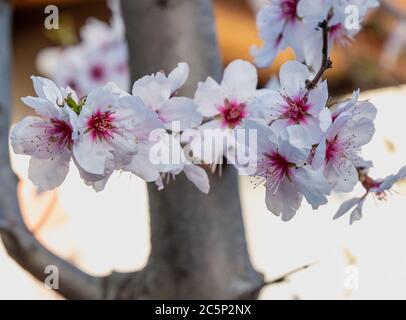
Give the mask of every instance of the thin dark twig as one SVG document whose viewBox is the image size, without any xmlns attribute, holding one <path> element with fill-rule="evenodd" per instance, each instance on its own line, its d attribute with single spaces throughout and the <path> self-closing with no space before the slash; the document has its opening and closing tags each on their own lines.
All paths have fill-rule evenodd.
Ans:
<svg viewBox="0 0 406 320">
<path fill-rule="evenodd" d="M 293 270 L 273 280 L 268 281 L 263 284 L 264 287 L 267 286 L 282 283 L 288 280 L 288 278 L 294 274 L 307 269 L 312 265 L 310 264 L 309 264 Z"/>
<path fill-rule="evenodd" d="M 332 62 L 329 56 L 328 55 L 328 36 L 330 29 L 328 25 L 328 21 L 324 20 L 323 22 L 319 23 L 319 28 L 322 30 L 323 34 L 322 63 L 320 69 L 317 73 L 313 80 L 306 80 L 306 88 L 309 90 L 316 88 L 323 75 L 325 71 L 331 68 L 332 68 Z"/>
</svg>

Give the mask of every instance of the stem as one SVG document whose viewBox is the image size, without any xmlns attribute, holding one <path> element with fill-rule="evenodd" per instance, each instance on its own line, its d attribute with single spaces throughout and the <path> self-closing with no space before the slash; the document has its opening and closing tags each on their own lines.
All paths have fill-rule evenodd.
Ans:
<svg viewBox="0 0 406 320">
<path fill-rule="evenodd" d="M 330 30 L 327 19 L 322 22 L 318 24 L 320 29 L 321 27 L 323 34 L 322 63 L 320 69 L 316 75 L 313 80 L 306 80 L 306 87 L 309 91 L 312 90 L 317 87 L 317 86 L 323 75 L 325 71 L 331 68 L 332 68 L 332 62 L 329 56 L 328 55 L 328 34 Z"/>
</svg>

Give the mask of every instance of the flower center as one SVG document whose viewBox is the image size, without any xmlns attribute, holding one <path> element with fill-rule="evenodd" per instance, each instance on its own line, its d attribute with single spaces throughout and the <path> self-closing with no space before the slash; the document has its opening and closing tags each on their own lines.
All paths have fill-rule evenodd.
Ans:
<svg viewBox="0 0 406 320">
<path fill-rule="evenodd" d="M 359 150 L 359 149 L 355 147 L 353 140 L 354 136 L 350 135 L 345 137 L 339 138 L 341 137 L 336 136 L 333 140 L 327 141 L 326 148 L 326 163 L 332 165 L 338 169 L 347 163 L 347 160 L 350 160 L 355 157 Z"/>
<path fill-rule="evenodd" d="M 236 126 L 241 124 L 241 122 L 247 115 L 246 108 L 246 104 L 244 103 L 239 103 L 234 100 L 230 102 L 228 99 L 225 99 L 223 107 L 219 108 L 222 118 L 224 127 L 225 126 L 227 126 L 231 128 L 235 128 Z"/>
<path fill-rule="evenodd" d="M 307 102 L 307 96 L 294 98 L 288 97 L 285 96 L 284 98 L 287 104 L 283 113 L 282 114 L 282 118 L 287 119 L 288 119 L 291 124 L 299 124 L 303 122 L 306 118 L 308 115 L 307 111 L 308 111 L 310 107 L 308 103 Z"/>
<path fill-rule="evenodd" d="M 105 77 L 105 71 L 103 67 L 104 66 L 99 65 L 95 65 L 91 67 L 90 72 L 91 79 L 95 81 L 102 81 Z"/>
<path fill-rule="evenodd" d="M 361 181 L 363 186 L 366 190 L 370 190 L 372 188 L 379 188 L 381 184 L 382 183 L 377 182 L 368 176 L 365 176 Z"/>
<path fill-rule="evenodd" d="M 284 19 L 292 22 L 293 21 L 296 19 L 297 15 L 297 10 L 298 0 L 282 0 L 281 5 L 280 3 L 281 7 L 282 14 Z"/>
<path fill-rule="evenodd" d="M 352 38 L 347 34 L 347 31 L 344 25 L 340 23 L 330 26 L 329 37 L 340 46 L 344 46 L 348 45 L 352 42 Z"/>
<path fill-rule="evenodd" d="M 64 149 L 66 148 L 71 149 L 73 141 L 72 138 L 72 132 L 73 132 L 72 128 L 69 124 L 62 120 L 52 118 L 50 121 L 51 125 L 46 129 L 46 135 L 48 138 L 49 142 L 58 144 L 59 149 Z"/>
<path fill-rule="evenodd" d="M 114 113 L 109 111 L 103 112 L 98 111 L 91 116 L 87 123 L 87 128 L 86 132 L 89 132 L 94 140 L 98 139 L 101 140 L 109 140 L 113 138 L 114 133 L 118 133 L 117 128 L 113 125 L 114 117 Z"/>
<path fill-rule="evenodd" d="M 289 170 L 295 165 L 288 161 L 285 157 L 275 151 L 269 154 L 265 154 L 263 158 L 258 165 L 259 169 L 257 175 L 260 177 L 258 183 L 259 184 L 265 183 L 264 184 L 267 189 L 275 189 L 275 193 L 277 191 L 281 182 L 283 181 L 284 177 L 289 177 Z"/>
</svg>

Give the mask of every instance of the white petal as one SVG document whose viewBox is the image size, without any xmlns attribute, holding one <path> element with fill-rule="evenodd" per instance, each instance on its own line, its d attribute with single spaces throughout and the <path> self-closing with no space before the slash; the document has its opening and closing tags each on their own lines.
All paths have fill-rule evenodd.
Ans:
<svg viewBox="0 0 406 320">
<path fill-rule="evenodd" d="M 88 133 L 83 136 L 83 134 L 78 141 L 74 144 L 73 151 L 74 156 L 77 162 L 83 170 L 91 174 L 100 175 L 105 175 L 107 170 L 108 172 L 114 168 L 114 158 L 108 147 L 102 142 L 98 140 L 93 140 Z"/>
<path fill-rule="evenodd" d="M 310 91 L 308 97 L 308 102 L 310 105 L 308 112 L 309 113 L 314 116 L 318 117 L 320 115 L 321 111 L 325 109 L 328 99 L 328 92 L 327 81 L 323 81 L 323 82 L 319 84 L 316 88 Z"/>
<path fill-rule="evenodd" d="M 370 191 L 379 192 L 383 192 L 392 188 L 394 184 L 398 182 L 400 180 L 406 178 L 406 165 L 399 170 L 397 174 L 388 176 L 384 179 L 383 180 L 380 186 L 376 190 L 372 190 Z"/>
<path fill-rule="evenodd" d="M 298 96 L 305 87 L 305 81 L 310 78 L 310 74 L 308 68 L 303 64 L 297 61 L 288 61 L 281 67 L 280 74 L 280 79 L 282 90 L 285 90 L 290 97 L 294 97 Z"/>
<path fill-rule="evenodd" d="M 248 106 L 249 118 L 257 118 L 264 119 L 268 123 L 279 118 L 284 109 L 286 103 L 279 92 L 275 91 L 270 91 L 266 94 L 255 99 Z"/>
<path fill-rule="evenodd" d="M 29 171 L 28 178 L 32 181 L 34 185 L 38 186 L 41 191 L 51 190 L 61 185 L 65 179 L 67 174 L 69 170 L 70 154 L 65 154 L 61 156 L 53 158 L 45 159 L 40 159 L 33 157 L 30 160 L 29 167 Z"/>
<path fill-rule="evenodd" d="M 168 75 L 168 78 L 170 82 L 171 89 L 171 93 L 174 93 L 182 87 L 186 81 L 188 77 L 189 73 L 189 65 L 186 63 L 179 63 L 177 67 Z"/>
<path fill-rule="evenodd" d="M 335 220 L 341 217 L 349 211 L 361 201 L 361 198 L 352 198 L 342 203 L 338 210 L 333 219 Z"/>
<path fill-rule="evenodd" d="M 303 162 L 308 158 L 312 145 L 312 141 L 311 141 L 307 131 L 301 126 L 297 125 L 292 126 L 288 127 L 284 130 L 281 133 L 278 140 L 278 147 L 279 153 L 287 158 L 290 162 L 294 163 L 299 164 Z"/>
<path fill-rule="evenodd" d="M 363 207 L 366 197 L 363 197 L 351 214 L 350 219 L 350 225 L 354 224 L 353 223 L 362 219 L 363 214 L 362 209 L 363 211 Z"/>
<path fill-rule="evenodd" d="M 62 104 L 63 100 L 60 90 L 55 84 L 55 83 L 48 79 L 40 77 L 32 76 L 31 79 L 32 79 L 35 91 L 38 96 L 39 97 L 48 100 L 53 103 L 56 104 Z"/>
<path fill-rule="evenodd" d="M 149 156 L 150 150 L 153 144 L 151 143 L 143 143 L 138 146 L 138 152 L 133 158 L 130 164 L 126 165 L 128 166 L 122 169 L 130 171 L 139 177 L 148 182 L 153 182 L 160 178 L 160 174 L 157 167 L 151 163 Z"/>
<path fill-rule="evenodd" d="M 52 118 L 59 118 L 60 116 L 60 112 L 59 107 L 56 107 L 54 103 L 45 99 L 36 97 L 26 96 L 28 97 L 25 97 L 21 98 L 22 102 L 28 106 L 34 109 L 37 114 L 49 119 Z"/>
<path fill-rule="evenodd" d="M 328 164 L 325 174 L 330 185 L 332 189 L 337 192 L 351 192 L 354 188 L 354 187 L 359 181 L 358 173 L 355 167 L 351 161 L 347 160 L 342 162 L 337 166 L 333 166 L 330 164 Z"/>
<path fill-rule="evenodd" d="M 198 85 L 198 88 L 195 95 L 194 100 L 198 107 L 198 111 L 205 117 L 212 117 L 220 113 L 218 108 L 224 104 L 224 98 L 225 98 L 219 85 L 215 80 L 210 77 L 203 83 L 201 81 Z"/>
<path fill-rule="evenodd" d="M 279 186 L 278 190 L 272 189 L 268 189 L 266 192 L 266 203 L 268 210 L 269 210 L 276 215 L 281 217 L 283 221 L 288 221 L 292 219 L 296 214 L 300 207 L 302 202 L 303 196 L 296 188 L 294 184 L 290 183 L 287 179 L 284 179 Z"/>
<path fill-rule="evenodd" d="M 154 110 L 158 110 L 163 103 L 169 99 L 172 93 L 171 90 L 171 85 L 169 80 L 165 76 L 160 73 L 154 76 L 146 76 L 135 82 L 133 86 L 132 92 L 134 96 L 140 97 L 145 104 L 150 108 Z"/>
<path fill-rule="evenodd" d="M 184 170 L 185 174 L 190 181 L 193 182 L 196 187 L 202 192 L 206 194 L 208 194 L 210 190 L 209 178 L 205 170 L 202 168 L 196 165 L 188 164 L 190 165 L 185 165 Z"/>
<path fill-rule="evenodd" d="M 238 95 L 244 92 L 254 92 L 257 87 L 258 77 L 256 69 L 252 64 L 246 61 L 242 60 L 236 60 L 231 63 L 227 67 L 224 72 L 223 80 L 221 85 L 226 87 L 228 92 L 232 92 Z"/>
<path fill-rule="evenodd" d="M 292 178 L 293 182 L 297 184 L 299 190 L 305 197 L 307 201 L 312 207 L 314 209 L 318 209 L 318 207 L 328 202 L 326 195 L 329 195 L 331 192 L 330 186 L 325 178 L 321 169 L 315 170 L 309 166 L 305 166 L 298 169 L 292 169 Z"/>
<path fill-rule="evenodd" d="M 342 133 L 344 135 L 353 136 L 353 141 L 356 147 L 360 147 L 369 143 L 372 139 L 375 133 L 375 128 L 374 124 L 370 119 L 366 118 L 362 118 L 357 121 L 352 120 L 348 122 L 345 128 Z"/>
<path fill-rule="evenodd" d="M 325 163 L 326 153 L 326 140 L 323 136 L 315 151 L 314 156 L 312 162 L 312 166 L 315 170 L 316 169 L 322 168 Z"/>
<path fill-rule="evenodd" d="M 183 97 L 175 97 L 170 99 L 164 103 L 159 111 L 159 117 L 165 124 L 165 128 L 169 130 L 177 132 L 182 131 L 189 128 L 194 128 L 198 126 L 202 123 L 203 119 L 202 115 L 197 112 L 197 106 L 192 99 L 187 98 Z M 172 125 L 172 122 L 177 122 L 176 124 Z"/>
</svg>

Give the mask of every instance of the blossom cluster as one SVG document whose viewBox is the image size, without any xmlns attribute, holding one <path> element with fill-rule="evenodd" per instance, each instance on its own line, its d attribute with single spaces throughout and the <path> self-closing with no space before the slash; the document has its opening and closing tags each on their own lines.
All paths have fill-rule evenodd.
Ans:
<svg viewBox="0 0 406 320">
<path fill-rule="evenodd" d="M 320 68 L 323 41 L 322 35 L 317 29 L 320 22 L 326 21 L 330 31 L 328 35 L 329 51 L 334 43 L 343 46 L 350 44 L 353 40 L 355 35 L 361 30 L 361 25 L 369 10 L 379 5 L 378 0 L 269 0 L 264 5 L 257 15 L 257 24 L 260 35 L 264 42 L 263 47 L 259 48 L 255 46 L 251 49 L 256 63 L 260 68 L 270 66 L 279 52 L 289 47 L 293 49 L 297 60 L 302 61 L 315 71 Z"/>
<path fill-rule="evenodd" d="M 81 40 L 78 44 L 65 47 L 57 47 L 47 48 L 40 51 L 37 57 L 37 67 L 40 72 L 47 77 L 52 79 L 58 86 L 65 87 L 69 87 L 75 90 L 79 97 L 87 95 L 90 91 L 106 84 L 109 82 L 113 82 L 123 89 L 128 91 L 130 84 L 130 80 L 128 64 L 128 51 L 127 44 L 125 40 L 125 32 L 124 23 L 121 15 L 120 4 L 118 0 L 109 0 L 108 4 L 112 14 L 111 20 L 109 24 L 94 18 L 89 18 L 85 25 L 81 28 L 80 33 Z"/>
<path fill-rule="evenodd" d="M 130 172 L 148 182 L 154 182 L 160 190 L 170 178 L 182 173 L 202 192 L 208 193 L 210 188 L 207 168 L 222 167 L 224 158 L 242 173 L 252 176 L 255 184 L 266 186 L 266 208 L 286 222 L 294 217 L 305 199 L 314 210 L 327 203 L 331 192 L 351 193 L 358 182 L 367 190 L 363 197 L 351 199 L 342 205 L 335 217 L 336 219 L 355 207 L 350 218 L 351 223 L 361 218 L 364 200 L 368 194 L 374 194 L 380 199 L 385 198 L 387 192 L 398 180 L 406 177 L 406 169 L 402 168 L 399 173 L 380 180 L 373 180 L 367 172 L 373 164 L 360 157 L 362 147 L 370 142 L 375 132 L 374 123 L 377 111 L 373 104 L 359 99 L 360 91 L 355 91 L 350 99 L 331 103 L 327 81 L 322 79 L 323 64 L 328 53 L 321 49 L 328 41 L 337 40 L 339 34 L 348 39 L 354 34 L 343 28 L 342 33 L 334 33 L 340 22 L 344 28 L 341 13 L 344 5 L 356 4 L 363 17 L 375 1 L 361 0 L 333 0 L 321 1 L 291 0 L 272 0 L 259 12 L 260 32 L 268 42 L 257 57 L 257 61 L 271 61 L 275 55 L 268 50 L 274 35 L 278 41 L 278 50 L 284 46 L 301 43 L 290 37 L 296 34 L 297 25 L 304 24 L 302 32 L 308 25 L 312 31 L 309 41 L 317 40 L 320 56 L 312 63 L 305 59 L 287 62 L 280 68 L 279 85 L 264 89 L 258 89 L 258 74 L 253 64 L 243 60 L 235 60 L 226 67 L 221 83 L 210 77 L 198 84 L 193 99 L 178 94 L 188 78 L 189 66 L 182 62 L 168 74 L 161 72 L 146 76 L 134 82 L 131 93 L 112 82 L 94 88 L 82 96 L 73 87 L 57 85 L 46 78 L 32 77 L 37 97 L 23 97 L 23 102 L 34 109 L 39 116 L 25 118 L 11 130 L 11 143 L 16 154 L 30 155 L 29 179 L 43 191 L 57 187 L 65 180 L 72 160 L 77 167 L 84 182 L 98 191 L 102 190 L 115 170 Z M 318 58 L 320 71 L 314 78 L 315 65 Z M 323 21 L 323 32 L 315 29 Z"/>
</svg>

